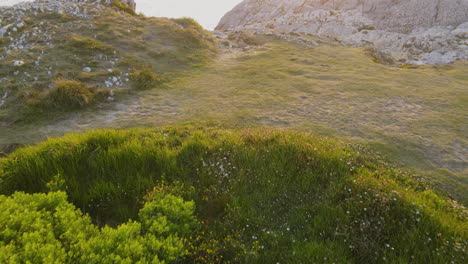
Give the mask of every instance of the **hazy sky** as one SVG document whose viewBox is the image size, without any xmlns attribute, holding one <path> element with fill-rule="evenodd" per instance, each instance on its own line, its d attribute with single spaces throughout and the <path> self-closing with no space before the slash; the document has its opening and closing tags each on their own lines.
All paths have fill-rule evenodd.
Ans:
<svg viewBox="0 0 468 264">
<path fill-rule="evenodd" d="M 236 5 L 243 0 L 136 0 L 137 6 L 137 12 L 141 12 L 148 16 L 167 17 L 191 17 L 195 19 L 207 29 L 213 30 L 223 15 L 233 8 Z M 13 4 L 26 0 L 0 0 L 0 6 Z"/>
<path fill-rule="evenodd" d="M 169 17 L 191 17 L 195 19 L 207 29 L 213 29 L 217 24 L 223 15 L 232 9 L 232 8 L 243 0 L 136 0 L 137 6 L 137 11 L 143 13 L 148 16 Z"/>
</svg>

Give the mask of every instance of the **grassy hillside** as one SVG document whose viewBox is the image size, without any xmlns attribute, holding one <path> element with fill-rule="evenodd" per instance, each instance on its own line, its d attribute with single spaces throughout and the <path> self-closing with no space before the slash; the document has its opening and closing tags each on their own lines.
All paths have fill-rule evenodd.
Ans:
<svg viewBox="0 0 468 264">
<path fill-rule="evenodd" d="M 50 119 L 57 118 L 64 111 L 77 110 L 86 106 L 102 107 L 142 88 L 161 87 L 174 73 L 184 71 L 204 64 L 209 61 L 216 52 L 216 45 L 212 36 L 191 19 L 177 19 L 149 18 L 132 13 L 115 4 L 108 6 L 85 1 L 76 5 L 77 11 L 67 11 L 60 13 L 53 11 L 39 12 L 35 9 L 20 11 L 0 10 L 1 25 L 14 24 L 0 41 L 0 101 L 0 128 L 19 122 L 29 122 L 45 116 Z M 80 83 L 80 88 L 68 84 L 70 80 Z"/>
<path fill-rule="evenodd" d="M 150 50 L 140 49 L 131 50 L 128 56 L 140 55 L 139 60 L 154 64 L 154 68 L 167 73 L 163 89 L 149 90 L 118 97 L 116 103 L 106 105 L 105 109 L 90 108 L 79 111 L 58 120 L 51 118 L 32 122 L 6 123 L 1 129 L 6 132 L 0 134 L 0 145 L 35 143 L 47 137 L 92 128 L 110 127 L 114 128 L 192 123 L 220 124 L 224 127 L 256 127 L 261 126 L 289 128 L 331 136 L 346 137 L 371 146 L 402 166 L 411 168 L 463 203 L 467 203 L 467 135 L 466 114 L 468 64 L 462 61 L 452 65 L 412 67 L 397 67 L 376 63 L 365 49 L 344 47 L 336 43 L 314 39 L 321 45 L 312 48 L 271 37 L 259 37 L 251 42 L 258 46 L 250 46 L 246 52 L 241 49 L 223 49 L 215 60 L 209 61 L 202 67 L 194 68 L 181 72 L 176 70 L 184 68 L 185 62 L 170 64 L 163 59 L 148 57 Z M 161 25 L 153 22 L 175 24 L 169 20 L 128 16 L 124 19 L 143 21 L 152 25 Z M 119 38 L 112 38 L 108 43 L 117 43 Z M 180 45 L 180 38 L 169 45 Z M 6 116 L 17 116 L 1 109 Z M 194 50 L 205 54 L 206 49 Z M 133 46 L 129 45 L 121 50 L 128 50 Z M 157 43 L 165 38 L 154 38 Z M 163 36 L 172 35 L 167 31 Z"/>
<path fill-rule="evenodd" d="M 467 169 L 468 144 L 466 115 L 468 64 L 462 61 L 452 65 L 411 67 L 397 67 L 375 63 L 365 49 L 345 47 L 336 43 L 315 39 L 321 46 L 311 48 L 271 37 L 260 37 L 259 41 L 267 44 L 244 52 L 235 51 L 223 54 L 210 66 L 173 82 L 170 90 L 162 92 L 149 92 L 112 123 L 112 126 L 121 126 L 128 122 L 134 125 L 163 124 L 193 121 L 209 122 L 214 121 L 228 126 L 243 127 L 261 126 L 291 128 L 306 131 L 314 131 L 326 135 L 344 136 L 371 145 L 401 165 L 415 169 L 459 200 L 467 201 L 468 174 Z"/>
<path fill-rule="evenodd" d="M 158 195 L 168 195 L 194 202 L 197 224 L 183 241 L 186 254 L 179 254 L 178 263 L 439 263 L 465 263 L 468 224 L 466 210 L 412 177 L 404 171 L 382 161 L 379 157 L 356 145 L 302 133 L 266 129 L 226 130 L 181 127 L 174 128 L 90 131 L 84 134 L 73 134 L 49 140 L 36 146 L 20 149 L 0 161 L 0 191 L 7 196 L 19 190 L 29 193 L 65 191 L 69 200 L 84 213 L 89 214 L 95 224 L 117 226 L 137 217 L 140 208 L 156 208 L 158 213 L 174 216 L 191 210 L 171 213 L 163 208 L 179 208 L 180 202 L 162 202 L 155 206 L 143 205 L 143 196 L 148 201 L 159 201 Z M 63 204 L 63 194 L 49 194 L 49 198 L 42 196 L 31 197 L 17 194 L 8 198 L 0 195 L 0 201 L 11 210 L 25 210 L 20 206 L 32 206 L 24 212 L 34 212 L 40 203 Z M 23 252 L 22 244 L 11 245 L 1 242 L 0 253 L 7 246 L 19 255 Z M 49 229 L 64 232 L 60 222 L 55 222 Z M 57 244 L 67 250 L 77 250 L 61 240 Z M 129 226 L 110 231 L 109 227 L 101 232 L 124 232 Z M 0 230 L 11 221 L 0 217 Z M 110 243 L 107 249 L 122 257 L 126 251 L 113 251 Z M 47 211 L 41 211 L 41 219 L 47 219 Z M 145 238 L 138 238 L 139 243 L 145 244 Z M 31 203 L 31 198 L 44 202 Z M 89 250 L 95 249 L 90 241 Z M 133 255 L 135 263 L 139 255 Z"/>
</svg>

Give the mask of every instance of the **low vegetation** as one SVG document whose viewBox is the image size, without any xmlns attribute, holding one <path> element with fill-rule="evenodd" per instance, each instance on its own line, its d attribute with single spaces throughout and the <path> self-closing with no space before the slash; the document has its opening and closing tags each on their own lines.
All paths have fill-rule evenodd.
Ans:
<svg viewBox="0 0 468 264">
<path fill-rule="evenodd" d="M 112 46 L 104 44 L 101 42 L 92 38 L 79 36 L 75 34 L 64 46 L 60 48 L 65 49 L 70 51 L 75 54 L 79 55 L 80 57 L 85 56 L 92 56 L 97 54 L 101 54 L 109 56 L 113 55 L 117 52 Z"/>
<path fill-rule="evenodd" d="M 50 192 L 46 194 L 34 194 L 16 193 L 10 197 L 0 196 L 0 239 L 0 263 L 7 263 L 168 263 L 182 258 L 186 253 L 183 236 L 187 236 L 194 224 L 193 211 L 193 202 L 186 202 L 179 198 L 172 195 L 161 195 L 155 196 L 144 204 L 138 215 L 139 221 L 129 221 L 115 228 L 107 227 L 99 228 L 92 223 L 90 218 L 68 202 L 66 194 L 62 192 Z"/>
<path fill-rule="evenodd" d="M 436 263 L 465 263 L 467 242 L 467 219 L 466 210 L 406 172 L 382 161 L 380 157 L 356 145 L 302 133 L 273 130 L 226 130 L 181 127 L 173 128 L 89 131 L 83 134 L 69 134 L 62 138 L 54 138 L 35 146 L 20 149 L 0 161 L 0 193 L 0 207 L 11 212 L 0 217 L 2 234 L 1 252 L 11 252 L 23 259 L 42 257 L 43 251 L 24 251 L 36 231 L 49 235 L 35 239 L 36 245 L 54 245 L 43 250 L 63 249 L 78 257 L 85 252 L 99 252 L 123 259 L 148 259 L 157 255 L 160 260 L 177 258 L 177 263 Z M 146 246 L 169 237 L 181 242 L 170 258 L 159 252 L 146 252 Z M 133 243 L 116 248 L 114 242 L 127 238 Z M 91 235 L 70 236 L 71 232 L 83 234 L 92 229 Z M 73 241 L 89 241 L 77 249 Z M 128 255 L 132 247 L 139 248 L 137 255 Z M 55 208 L 65 208 L 64 213 L 55 213 Z M 107 245 L 105 251 L 95 248 L 103 244 Z M 95 226 L 82 213 L 89 214 Z M 66 225 L 73 220 L 77 225 Z"/>
<path fill-rule="evenodd" d="M 192 19 L 146 18 L 114 0 L 111 7 L 102 7 L 94 17 L 84 18 L 67 14 L 23 12 L 24 25 L 0 41 L 0 104 L 0 263 L 396 263 L 467 263 L 468 230 L 467 211 L 451 197 L 467 205 L 466 102 L 467 63 L 463 61 L 443 66 L 390 66 L 391 60 L 372 49 L 344 47 L 338 43 L 301 35 L 301 44 L 319 43 L 313 48 L 272 36 L 257 36 L 236 32 L 225 37 L 226 49 L 219 55 L 216 39 Z M 166 128 L 120 130 L 99 130 L 53 138 L 34 146 L 15 149 L 51 136 L 89 128 L 149 126 L 157 124 L 173 125 Z M 336 138 L 326 138 L 296 131 L 311 131 Z M 207 125 L 202 127 L 173 127 L 186 123 Z M 396 165 L 368 148 L 385 153 Z M 84 6 L 92 14 L 94 2 Z M 367 144 L 365 149 L 355 142 Z"/>
<path fill-rule="evenodd" d="M 21 125 L 30 124 L 32 120 L 67 118 L 61 113 L 53 113 L 49 111 L 36 111 L 37 102 L 49 95 L 49 91 L 56 79 L 76 80 L 102 91 L 107 89 L 123 96 L 111 99 L 119 100 L 134 91 L 130 77 L 134 69 L 143 69 L 142 65 L 158 73 L 158 81 L 164 76 L 171 77 L 176 73 L 204 65 L 212 59 L 217 50 L 214 38 L 196 22 L 188 19 L 175 20 L 163 18 L 152 18 L 135 15 L 134 11 L 119 1 L 112 1 L 111 6 L 102 5 L 98 11 L 94 10 L 96 3 L 83 2 L 77 14 L 59 13 L 48 11 L 38 13 L 31 10 L 25 10 L 22 16 L 25 25 L 16 31 L 9 32 L 9 36 L 0 40 L 0 56 L 5 59 L 0 60 L 0 102 L 0 131 L 6 127 L 2 124 L 17 123 Z M 152 85 L 157 81 L 152 74 L 143 77 L 151 77 L 145 85 Z M 90 105 L 84 97 L 77 103 L 81 106 Z M 0 18 L 7 24 L 11 22 L 0 14 Z M 108 105 L 96 104 L 97 109 Z M 75 111 L 84 107 L 72 107 Z M 23 64 L 15 66 L 15 61 Z M 147 73 L 143 71 L 135 73 Z"/>
<path fill-rule="evenodd" d="M 135 70 L 130 76 L 130 77 L 133 82 L 133 87 L 136 89 L 147 89 L 154 88 L 160 86 L 162 82 L 162 78 L 157 74 L 152 71 L 152 70 L 148 68 L 146 68 L 139 70 Z"/>
<path fill-rule="evenodd" d="M 83 107 L 89 105 L 93 100 L 93 93 L 92 88 L 83 83 L 77 81 L 69 80 L 58 80 L 54 82 L 54 86 L 50 92 L 46 96 L 43 100 L 45 101 L 44 104 L 52 108 L 57 109 L 74 109 Z"/>
</svg>

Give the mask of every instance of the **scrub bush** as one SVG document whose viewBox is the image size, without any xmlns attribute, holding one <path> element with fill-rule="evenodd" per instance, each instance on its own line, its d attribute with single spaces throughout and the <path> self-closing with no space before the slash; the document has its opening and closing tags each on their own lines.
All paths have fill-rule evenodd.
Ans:
<svg viewBox="0 0 468 264">
<path fill-rule="evenodd" d="M 0 248 L 0 263 L 97 263 L 166 263 L 181 259 L 186 253 L 184 241 L 178 234 L 188 234 L 195 223 L 193 215 L 194 207 L 193 202 L 186 202 L 176 196 L 163 194 L 154 196 L 152 200 L 146 202 L 140 213 L 141 222 L 129 221 L 114 228 L 107 226 L 100 228 L 94 225 L 88 215 L 83 215 L 81 211 L 67 201 L 67 195 L 63 192 L 53 192 L 46 194 L 27 194 L 18 192 L 9 197 L 0 196 Z"/>
</svg>

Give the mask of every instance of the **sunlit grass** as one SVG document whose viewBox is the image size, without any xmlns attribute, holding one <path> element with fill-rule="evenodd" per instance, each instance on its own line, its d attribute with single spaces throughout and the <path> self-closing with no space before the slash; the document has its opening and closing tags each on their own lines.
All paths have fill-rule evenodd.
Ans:
<svg viewBox="0 0 468 264">
<path fill-rule="evenodd" d="M 224 127 L 257 127 L 261 126 L 289 128 L 332 136 L 345 137 L 365 143 L 386 154 L 400 165 L 415 169 L 460 201 L 466 203 L 467 172 L 466 101 L 468 101 L 466 86 L 468 71 L 467 63 L 462 61 L 444 66 L 396 67 L 374 63 L 362 48 L 344 47 L 335 43 L 314 39 L 321 45 L 314 49 L 269 37 L 259 37 L 255 42 L 267 44 L 255 48 L 249 52 L 221 54 L 216 60 L 201 67 L 186 66 L 194 58 L 203 58 L 208 55 L 206 48 L 198 51 L 195 56 L 186 53 L 194 50 L 182 48 L 172 55 L 170 46 L 182 39 L 192 39 L 194 31 L 180 28 L 185 34 L 174 30 L 172 22 L 162 19 L 148 17 L 148 21 L 158 21 L 160 26 L 154 27 L 133 20 L 135 27 L 128 33 L 136 38 L 137 43 L 128 39 L 119 37 L 125 25 L 117 17 L 104 20 L 97 24 L 103 36 L 97 38 L 103 43 L 112 43 L 120 50 L 137 47 L 140 39 L 154 40 L 154 46 L 135 49 L 122 65 L 126 67 L 147 60 L 156 73 L 162 73 L 169 81 L 164 84 L 167 89 L 148 90 L 132 96 L 116 94 L 119 105 L 108 106 L 104 112 L 93 109 L 80 112 L 71 119 L 56 123 L 57 118 L 51 117 L 46 121 L 8 126 L 0 137 L 0 142 L 15 143 L 32 143 L 51 135 L 61 135 L 65 132 L 92 128 L 149 126 L 165 124 L 199 123 L 220 125 Z M 191 25 L 189 20 L 179 20 L 181 27 Z M 106 79 L 105 74 L 93 77 L 97 80 Z M 37 127 L 47 128 L 38 131 Z"/>
<path fill-rule="evenodd" d="M 405 171 L 395 168 L 360 146 L 303 133 L 264 129 L 228 130 L 180 127 L 170 128 L 90 131 L 84 134 L 73 134 L 49 140 L 36 146 L 20 149 L 0 161 L 0 189 L 2 194 L 10 194 L 16 191 L 46 192 L 52 189 L 67 191 L 70 201 L 84 212 L 90 214 L 95 223 L 117 225 L 135 217 L 142 206 L 143 197 L 155 187 L 153 195 L 169 192 L 195 202 L 196 214 L 201 226 L 188 241 L 187 263 L 277 263 L 327 263 L 333 261 L 340 263 L 438 263 L 463 262 L 466 255 L 466 210 L 437 193 Z"/>
<path fill-rule="evenodd" d="M 467 97 L 466 80 L 468 69 L 466 61 L 444 66 L 422 66 L 415 69 L 400 68 L 374 63 L 361 48 L 345 48 L 337 44 L 322 41 L 321 46 L 313 49 L 269 38 L 266 45 L 251 52 L 222 56 L 209 67 L 174 80 L 168 90 L 146 93 L 129 111 L 113 122 L 112 126 L 163 124 L 190 122 L 207 122 L 214 121 L 224 126 L 245 127 L 259 126 L 284 127 L 316 132 L 326 135 L 344 136 L 368 143 L 402 165 L 416 169 L 461 201 L 466 202 L 467 173 L 466 148 L 467 143 L 466 106 Z"/>
</svg>

